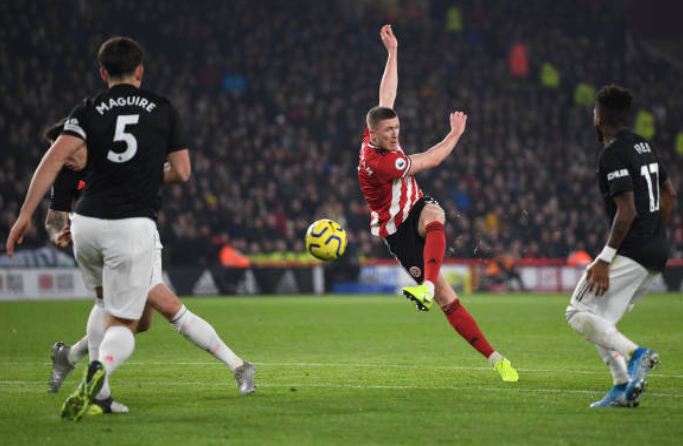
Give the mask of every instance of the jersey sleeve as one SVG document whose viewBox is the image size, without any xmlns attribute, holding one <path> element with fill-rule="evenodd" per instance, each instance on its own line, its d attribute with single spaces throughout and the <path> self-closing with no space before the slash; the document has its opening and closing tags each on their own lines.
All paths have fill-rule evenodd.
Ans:
<svg viewBox="0 0 683 446">
<path fill-rule="evenodd" d="M 179 113 L 175 107 L 171 104 L 169 135 L 169 143 L 167 153 L 170 153 L 188 148 L 185 138 Z"/>
<path fill-rule="evenodd" d="M 626 162 L 619 157 L 613 150 L 604 150 L 600 160 L 600 169 L 601 175 L 604 175 L 608 186 L 609 192 L 612 197 L 628 191 L 633 191 L 633 181 Z"/>
<path fill-rule="evenodd" d="M 87 115 L 87 100 L 85 100 L 80 104 L 78 105 L 72 110 L 64 124 L 64 128 L 61 134 L 73 136 L 81 139 L 87 142 L 87 133 L 85 129 L 86 128 L 85 124 Z"/>
<path fill-rule="evenodd" d="M 63 168 L 59 173 L 54 182 L 51 190 L 50 209 L 57 211 L 70 212 L 72 207 L 72 203 L 78 191 L 80 176 L 75 172 L 67 168 Z"/>
</svg>

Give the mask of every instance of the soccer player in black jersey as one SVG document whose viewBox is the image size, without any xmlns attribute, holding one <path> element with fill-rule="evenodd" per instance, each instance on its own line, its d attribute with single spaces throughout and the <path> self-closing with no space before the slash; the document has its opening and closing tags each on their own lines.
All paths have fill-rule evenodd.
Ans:
<svg viewBox="0 0 683 446">
<path fill-rule="evenodd" d="M 34 175 L 19 216 L 11 230 L 7 243 L 7 254 L 12 257 L 16 243 L 21 243 L 31 227 L 31 216 L 68 158 L 87 144 L 87 163 L 86 184 L 71 221 L 75 255 L 86 283 L 92 289 L 102 286 L 106 313 L 106 330 L 100 346 L 99 358 L 93 358 L 80 387 L 64 402 L 61 417 L 77 420 L 82 417 L 102 388 L 106 377 L 112 374 L 134 351 L 134 333 L 144 309 L 152 277 L 156 228 L 154 221 L 158 191 L 163 180 L 183 182 L 189 180 L 191 169 L 188 149 L 182 134 L 178 112 L 168 99 L 140 87 L 144 71 L 142 49 L 134 40 L 124 37 L 114 37 L 103 43 L 99 50 L 100 74 L 110 89 L 75 106 L 66 122 L 62 133 L 44 156 Z M 169 174 L 164 174 L 164 163 L 168 160 L 171 167 Z"/>
<path fill-rule="evenodd" d="M 241 393 L 246 395 L 255 392 L 254 378 L 255 366 L 236 355 L 225 343 L 208 322 L 185 307 L 176 295 L 164 283 L 161 258 L 162 246 L 157 236 L 153 273 L 145 310 L 137 328 L 138 333 L 148 330 L 152 324 L 154 309 L 163 315 L 177 331 L 201 349 L 205 350 L 224 363 L 233 373 Z M 51 242 L 58 246 L 67 246 L 71 240 L 68 215 L 85 185 L 85 169 L 87 161 L 87 152 L 84 146 L 68 159 L 53 184 L 48 213 L 45 224 Z M 99 349 L 105 326 L 105 312 L 101 288 L 96 288 L 97 298 L 88 318 L 87 334 L 72 346 L 59 342 L 52 347 L 52 367 L 49 392 L 57 392 L 66 377 L 80 360 L 88 354 L 95 359 L 99 356 Z M 110 413 L 127 413 L 129 408 L 115 401 L 110 396 L 106 398 L 96 398 L 89 412 L 93 414 Z M 44 137 L 52 144 L 63 130 L 65 120 L 61 120 L 46 130 Z"/>
<path fill-rule="evenodd" d="M 590 407 L 634 407 L 638 405 L 649 372 L 659 361 L 659 355 L 653 350 L 636 344 L 617 330 L 616 325 L 625 313 L 645 296 L 657 276 L 664 270 L 668 257 L 668 247 L 665 229 L 676 197 L 676 192 L 665 168 L 658 160 L 649 143 L 629 130 L 628 123 L 632 95 L 627 89 L 614 85 L 604 86 L 597 94 L 594 115 L 594 122 L 599 139 L 604 145 L 598 157 L 597 177 L 607 216 L 611 228 L 606 246 L 589 267 L 577 285 L 566 312 L 567 321 L 577 332 L 596 344 L 598 351 L 612 372 L 614 385 L 600 401 L 593 403 Z"/>
</svg>

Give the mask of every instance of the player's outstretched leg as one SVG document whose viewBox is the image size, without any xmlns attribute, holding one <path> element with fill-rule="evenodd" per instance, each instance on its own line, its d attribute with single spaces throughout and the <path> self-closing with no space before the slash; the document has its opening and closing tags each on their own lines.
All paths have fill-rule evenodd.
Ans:
<svg viewBox="0 0 683 446">
<path fill-rule="evenodd" d="M 210 324 L 200 317 L 196 315 L 182 305 L 177 314 L 172 318 L 169 321 L 174 328 L 187 339 L 202 349 L 208 352 L 228 366 L 228 368 L 232 371 L 241 393 L 245 395 L 255 392 L 254 376 L 257 368 L 252 364 L 243 360 L 232 351 L 218 335 L 215 330 Z"/>
<path fill-rule="evenodd" d="M 657 366 L 660 362 L 658 353 L 651 349 L 643 347 L 638 347 L 630 359 L 628 365 L 629 382 L 625 391 L 626 399 L 631 403 L 637 405 L 639 402 L 640 394 L 644 391 L 647 384 L 647 377 L 651 370 Z"/>
<path fill-rule="evenodd" d="M 50 388 L 47 390 L 52 393 L 58 392 L 63 382 L 66 378 L 73 370 L 76 364 L 88 354 L 89 338 L 87 334 L 72 346 L 61 342 L 56 343 L 51 347 L 52 369 L 49 381 Z M 93 320 L 101 321 L 101 325 L 104 326 L 104 310 L 100 300 L 96 302 L 90 313 L 88 320 L 88 325 Z"/>
<path fill-rule="evenodd" d="M 438 296 L 441 303 L 441 308 L 450 324 L 458 333 L 462 337 L 488 360 L 491 365 L 504 382 L 517 382 L 519 379 L 518 373 L 514 368 L 509 360 L 504 357 L 493 348 L 479 328 L 476 322 L 469 312 L 463 307 L 452 288 L 448 284 L 441 274 L 437 282 L 438 290 Z"/>
<path fill-rule="evenodd" d="M 88 410 L 93 402 L 95 397 L 102 387 L 106 373 L 104 367 L 100 361 L 96 360 L 90 363 L 87 370 L 85 371 L 83 379 L 76 390 L 67 398 L 62 407 L 61 418 L 75 421 L 79 421 Z"/>
<path fill-rule="evenodd" d="M 659 362 L 659 357 L 656 352 L 648 348 L 639 346 L 626 337 L 609 321 L 590 311 L 580 309 L 571 304 L 566 310 L 566 319 L 572 328 L 587 339 L 597 345 L 609 350 L 613 350 L 621 354 L 628 362 L 628 371 L 629 379 L 626 391 L 626 399 L 631 406 L 638 406 L 639 398 L 647 384 L 646 379 L 649 373 Z"/>
<path fill-rule="evenodd" d="M 255 365 L 245 360 L 242 365 L 236 368 L 233 372 L 241 394 L 248 395 L 254 392 L 256 386 L 254 382 L 254 378 L 256 370 Z"/>
<path fill-rule="evenodd" d="M 125 405 L 113 401 L 110 388 L 108 382 L 109 378 L 130 356 L 133 353 L 135 345 L 135 338 L 130 326 L 119 325 L 117 324 L 109 327 L 106 331 L 99 347 L 99 358 L 98 362 L 102 365 L 106 365 L 106 373 L 104 373 L 98 386 L 98 390 L 89 398 L 88 403 L 89 409 L 87 408 L 82 412 L 81 417 L 85 414 L 90 415 L 96 415 L 106 413 L 128 413 L 129 411 Z M 91 345 L 91 354 L 94 349 L 95 345 Z M 134 327 L 136 324 L 129 324 Z"/>
<path fill-rule="evenodd" d="M 613 323 L 593 312 L 580 309 L 570 305 L 566 311 L 566 319 L 570 326 L 577 332 L 596 345 L 620 353 L 625 359 L 630 359 L 638 346 L 619 331 Z"/>
<path fill-rule="evenodd" d="M 74 370 L 75 364 L 73 364 L 69 361 L 69 357 L 72 347 L 61 342 L 57 342 L 52 346 L 51 351 L 52 368 L 49 380 L 49 387 L 48 392 L 53 393 L 58 392 L 63 382 L 70 373 Z"/>
<path fill-rule="evenodd" d="M 592 408 L 615 407 L 633 407 L 637 406 L 637 402 L 629 402 L 626 398 L 626 388 L 629 381 L 629 376 L 627 371 L 626 362 L 623 356 L 617 352 L 596 346 L 599 353 L 612 372 L 614 385 L 601 400 L 590 404 Z"/>
</svg>

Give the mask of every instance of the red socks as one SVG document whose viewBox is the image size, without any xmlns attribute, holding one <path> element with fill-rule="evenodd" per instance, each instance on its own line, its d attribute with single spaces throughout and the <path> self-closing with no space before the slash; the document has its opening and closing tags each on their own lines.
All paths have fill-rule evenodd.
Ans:
<svg viewBox="0 0 683 446">
<path fill-rule="evenodd" d="M 425 228 L 426 232 L 424 252 L 424 279 L 436 284 L 437 280 L 445 253 L 446 244 L 445 227 L 443 223 L 436 221 L 428 224 Z"/>
<path fill-rule="evenodd" d="M 495 350 L 492 347 L 488 342 L 478 327 L 475 320 L 465 308 L 461 305 L 459 300 L 457 299 L 448 305 L 442 308 L 449 322 L 458 333 L 477 350 L 488 359 Z"/>
<path fill-rule="evenodd" d="M 475 320 L 465 308 L 460 303 L 458 298 L 450 304 L 442 308 L 449 322 L 458 333 L 477 350 L 488 359 L 495 350 L 490 345 L 478 327 Z M 445 253 L 446 242 L 445 231 L 445 227 L 443 223 L 436 221 L 426 225 L 426 232 L 424 254 L 424 280 L 436 284 L 440 271 L 441 266 Z"/>
</svg>

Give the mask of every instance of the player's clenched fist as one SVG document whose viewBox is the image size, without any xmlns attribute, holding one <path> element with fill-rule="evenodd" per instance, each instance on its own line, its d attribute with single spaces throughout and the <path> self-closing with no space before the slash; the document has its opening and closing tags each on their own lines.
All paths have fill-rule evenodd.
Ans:
<svg viewBox="0 0 683 446">
<path fill-rule="evenodd" d="M 397 49 L 398 43 L 397 39 L 394 35 L 392 30 L 391 25 L 385 25 L 380 29 L 380 34 L 382 41 L 384 45 L 388 51 L 393 51 Z"/>
<path fill-rule="evenodd" d="M 467 115 L 462 112 L 458 111 L 450 114 L 450 121 L 451 131 L 459 136 L 463 134 L 466 127 Z"/>
</svg>

